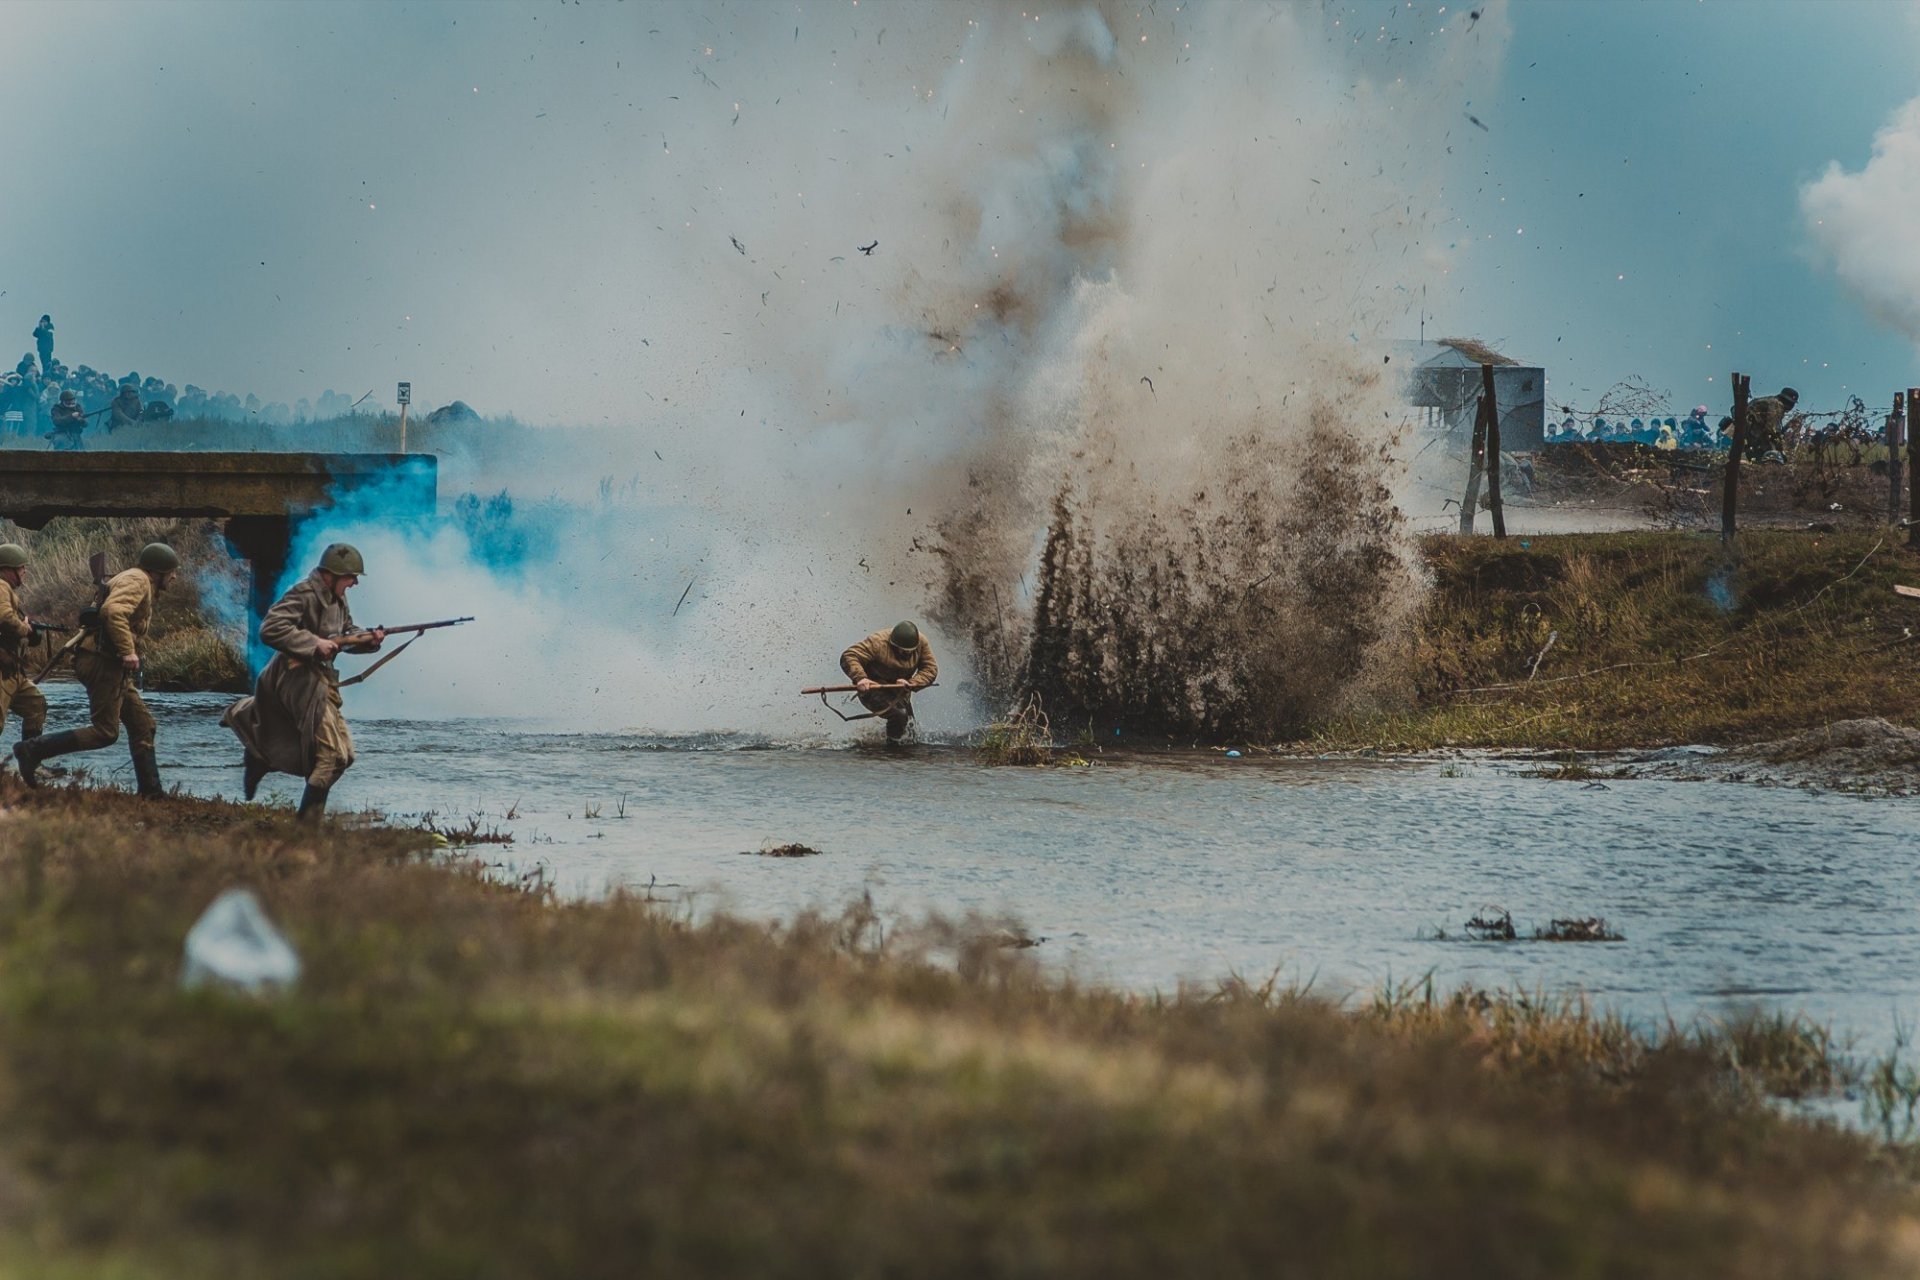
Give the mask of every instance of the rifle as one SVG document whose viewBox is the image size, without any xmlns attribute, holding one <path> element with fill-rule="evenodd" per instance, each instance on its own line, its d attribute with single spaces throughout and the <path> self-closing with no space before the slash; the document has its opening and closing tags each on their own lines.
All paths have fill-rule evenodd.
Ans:
<svg viewBox="0 0 1920 1280">
<path fill-rule="evenodd" d="M 871 712 L 860 714 L 848 715 L 826 701 L 829 693 L 859 693 L 859 686 L 852 684 L 802 688 L 800 692 L 802 696 L 818 695 L 824 707 L 844 721 L 848 722 L 877 717 L 881 713 Z M 914 692 L 938 686 L 936 681 L 923 686 L 912 687 L 904 679 L 890 684 L 876 682 L 870 692 L 904 690 Z"/>
<path fill-rule="evenodd" d="M 363 682 L 373 675 L 379 668 L 400 655 L 426 631 L 450 627 L 473 621 L 473 616 L 462 617 L 416 624 L 372 628 L 331 637 L 344 648 L 373 642 L 375 630 L 389 635 L 412 632 L 413 636 L 390 653 L 384 655 L 365 670 L 348 679 L 339 681 L 338 687 L 346 687 Z"/>
<path fill-rule="evenodd" d="M 42 635 L 52 633 L 65 634 L 76 629 L 75 627 L 34 620 L 29 623 L 32 632 L 36 635 Z"/>
</svg>

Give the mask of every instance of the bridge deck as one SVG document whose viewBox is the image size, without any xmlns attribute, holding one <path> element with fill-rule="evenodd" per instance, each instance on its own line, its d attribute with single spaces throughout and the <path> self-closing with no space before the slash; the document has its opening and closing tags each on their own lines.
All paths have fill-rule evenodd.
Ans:
<svg viewBox="0 0 1920 1280">
<path fill-rule="evenodd" d="M 58 516 L 166 516 L 294 518 L 335 505 L 344 494 L 380 487 L 380 500 L 402 510 L 431 510 L 436 499 L 437 458 L 424 454 L 353 454 L 185 451 L 153 452 L 114 451 L 82 452 L 0 450 L 0 515 L 23 527 L 36 530 Z"/>
</svg>

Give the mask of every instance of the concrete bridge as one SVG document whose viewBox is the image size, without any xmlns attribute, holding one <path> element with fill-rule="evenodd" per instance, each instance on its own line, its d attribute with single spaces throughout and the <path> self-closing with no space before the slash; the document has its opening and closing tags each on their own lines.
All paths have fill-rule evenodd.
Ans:
<svg viewBox="0 0 1920 1280">
<path fill-rule="evenodd" d="M 437 458 L 424 454 L 350 454 L 170 451 L 166 452 L 75 452 L 0 450 L 0 516 L 34 531 L 60 516 L 192 517 L 225 518 L 228 549 L 251 565 L 250 609 L 256 619 L 275 601 L 274 590 L 286 568 L 293 526 L 301 519 L 334 506 L 347 495 L 376 491 L 381 508 L 401 517 L 433 513 L 437 500 Z"/>
</svg>

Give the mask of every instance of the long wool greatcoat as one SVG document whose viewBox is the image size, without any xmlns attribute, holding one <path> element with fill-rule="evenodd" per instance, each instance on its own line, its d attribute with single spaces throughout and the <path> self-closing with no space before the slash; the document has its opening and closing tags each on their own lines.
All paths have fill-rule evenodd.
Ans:
<svg viewBox="0 0 1920 1280">
<path fill-rule="evenodd" d="M 316 641 L 356 629 L 345 601 L 334 597 L 317 570 L 288 590 L 263 618 L 260 631 L 261 642 L 278 651 L 257 679 L 254 694 L 231 704 L 221 722 L 234 731 L 247 750 L 262 759 L 274 771 L 304 776 L 312 772 L 321 721 L 331 701 L 338 700 L 338 674 L 332 661 L 315 657 Z"/>
</svg>

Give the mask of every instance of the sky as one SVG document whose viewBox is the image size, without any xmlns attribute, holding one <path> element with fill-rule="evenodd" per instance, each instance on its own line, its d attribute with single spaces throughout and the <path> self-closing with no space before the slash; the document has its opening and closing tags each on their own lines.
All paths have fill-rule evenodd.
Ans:
<svg viewBox="0 0 1920 1280">
<path fill-rule="evenodd" d="M 1083 5 L 822 3 L 235 3 L 12 2 L 0 56 L 0 119 L 8 123 L 10 176 L 0 208 L 0 327 L 26 351 L 39 314 L 53 314 L 63 358 L 286 402 L 330 388 L 388 403 L 404 378 L 424 405 L 455 399 L 534 423 L 626 423 L 665 413 L 720 413 L 731 372 L 783 349 L 795 363 L 814 355 L 807 330 L 840 322 L 911 324 L 928 262 L 901 259 L 942 208 L 916 198 L 905 151 L 939 145 L 943 106 L 965 85 L 978 23 L 1035 20 L 1041 34 L 1081 22 Z M 1473 75 L 1439 86 L 1409 144 L 1440 151 L 1407 194 L 1427 232 L 1401 308 L 1366 334 L 1477 336 L 1548 370 L 1551 400 L 1582 406 L 1630 375 L 1668 392 L 1676 409 L 1725 401 L 1728 370 L 1751 372 L 1757 390 L 1793 383 L 1810 406 L 1835 407 L 1850 393 L 1878 403 L 1916 377 L 1917 219 L 1897 215 L 1914 166 L 1894 154 L 1874 173 L 1875 138 L 1920 91 L 1920 23 L 1905 0 L 1521 0 L 1517 3 L 1292 5 L 1323 38 L 1350 40 L 1353 76 L 1391 79 L 1399 46 L 1482 43 Z M 1117 67 L 1177 85 L 1220 73 L 1192 5 L 1102 5 L 1124 44 Z M 1241 118 L 1197 118 L 1179 136 L 1124 122 L 1160 150 L 1140 165 L 1244 124 L 1261 129 L 1257 104 Z M 951 164 L 990 163 L 992 137 L 972 136 Z M 813 299 L 754 327 L 783 294 Z M 1235 202 L 1233 179 L 1193 198 Z M 1249 221 L 1248 235 L 1292 234 Z"/>
</svg>

